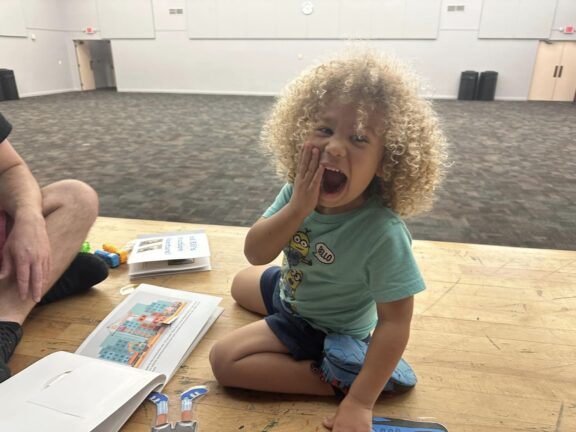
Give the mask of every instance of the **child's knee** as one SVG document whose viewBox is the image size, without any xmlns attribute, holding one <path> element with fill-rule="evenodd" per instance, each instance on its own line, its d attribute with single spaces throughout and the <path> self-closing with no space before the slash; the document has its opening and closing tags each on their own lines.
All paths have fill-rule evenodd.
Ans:
<svg viewBox="0 0 576 432">
<path fill-rule="evenodd" d="M 240 305 L 250 310 L 260 313 L 265 313 L 266 311 L 262 311 L 261 299 L 262 295 L 260 289 L 260 281 L 264 267 L 256 267 L 252 266 L 239 271 L 233 278 L 230 290 L 232 298 Z"/>
<path fill-rule="evenodd" d="M 221 341 L 217 341 L 213 346 L 209 354 L 209 361 L 214 375 L 217 381 L 222 385 L 227 385 L 229 375 L 231 370 L 232 364 L 232 360 L 228 353 L 228 351 L 226 348 L 226 344 Z"/>
<path fill-rule="evenodd" d="M 230 292 L 233 299 L 238 303 L 242 293 L 243 279 L 241 272 L 235 275 L 232 281 Z"/>
<path fill-rule="evenodd" d="M 231 288 L 231 296 L 238 304 L 243 305 L 246 299 L 247 294 L 250 294 L 253 290 L 253 286 L 255 283 L 254 278 L 252 274 L 254 269 L 248 268 L 240 271 L 235 275 L 232 281 Z"/>
</svg>

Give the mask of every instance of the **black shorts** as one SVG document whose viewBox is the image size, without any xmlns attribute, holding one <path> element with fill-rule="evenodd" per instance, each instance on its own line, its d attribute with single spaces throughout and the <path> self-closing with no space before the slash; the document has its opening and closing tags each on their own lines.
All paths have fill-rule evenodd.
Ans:
<svg viewBox="0 0 576 432">
<path fill-rule="evenodd" d="M 260 282 L 261 292 L 268 314 L 264 319 L 277 338 L 287 347 L 290 353 L 295 360 L 309 360 L 320 361 L 322 356 L 324 341 L 326 334 L 323 332 L 314 328 L 307 322 L 303 319 L 287 311 L 286 307 L 282 304 L 279 293 L 279 288 L 280 268 L 276 266 L 268 268 L 262 275 Z"/>
</svg>

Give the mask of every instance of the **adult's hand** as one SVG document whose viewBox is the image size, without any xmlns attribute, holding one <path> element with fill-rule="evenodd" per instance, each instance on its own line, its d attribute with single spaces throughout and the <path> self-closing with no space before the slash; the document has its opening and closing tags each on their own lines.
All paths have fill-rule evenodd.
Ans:
<svg viewBox="0 0 576 432">
<path fill-rule="evenodd" d="M 13 226 L 5 242 L 3 253 L 2 267 L 0 271 L 0 279 L 7 278 L 14 274 L 20 296 L 24 300 L 30 297 L 38 303 L 41 299 L 44 286 L 48 283 L 51 267 L 51 249 L 44 219 L 41 215 L 30 215 L 16 216 Z"/>
</svg>

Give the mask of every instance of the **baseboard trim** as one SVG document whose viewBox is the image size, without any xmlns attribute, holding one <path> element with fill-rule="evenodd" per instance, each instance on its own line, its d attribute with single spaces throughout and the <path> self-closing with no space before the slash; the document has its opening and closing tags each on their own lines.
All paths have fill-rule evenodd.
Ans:
<svg viewBox="0 0 576 432">
<path fill-rule="evenodd" d="M 244 96 L 277 96 L 279 93 L 269 92 L 231 91 L 209 91 L 184 89 L 148 89 L 128 88 L 124 88 L 118 87 L 117 90 L 118 92 L 137 93 L 163 93 L 186 94 L 213 95 L 221 95 Z"/>
<path fill-rule="evenodd" d="M 427 99 L 438 100 L 456 100 L 458 96 L 454 95 L 423 95 L 423 97 Z M 496 97 L 495 100 L 498 101 L 526 101 L 529 99 L 526 97 L 518 97 L 512 96 L 506 97 Z M 478 100 L 472 100 L 469 102 L 473 102 Z M 482 101 L 477 101 L 480 102 Z M 485 101 L 488 102 L 490 101 Z"/>
<path fill-rule="evenodd" d="M 236 91 L 209 91 L 201 90 L 179 89 L 153 89 L 125 88 L 117 88 L 117 92 L 136 93 L 157 93 L 188 94 L 211 95 L 253 96 L 278 96 L 278 93 L 270 92 Z M 77 89 L 59 89 L 57 90 L 50 90 L 38 92 L 26 93 L 19 95 L 22 97 L 31 97 L 70 92 L 77 92 L 82 91 Z M 458 98 L 454 95 L 423 95 L 423 98 L 435 100 L 455 100 Z M 511 96 L 509 97 L 500 97 L 494 99 L 497 101 L 527 101 L 528 97 L 521 97 Z"/>
<path fill-rule="evenodd" d="M 73 92 L 77 92 L 81 90 L 73 89 L 59 89 L 57 90 L 51 90 L 36 92 L 26 93 L 20 94 L 20 97 L 24 98 L 26 97 L 43 96 L 47 95 L 64 93 Z"/>
</svg>

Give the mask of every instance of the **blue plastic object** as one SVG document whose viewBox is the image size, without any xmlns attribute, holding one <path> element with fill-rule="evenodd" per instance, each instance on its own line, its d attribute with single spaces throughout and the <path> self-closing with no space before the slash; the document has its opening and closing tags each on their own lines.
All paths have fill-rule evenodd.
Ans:
<svg viewBox="0 0 576 432">
<path fill-rule="evenodd" d="M 107 263 L 109 267 L 114 268 L 119 266 L 120 264 L 120 258 L 118 254 L 108 252 L 101 250 L 95 250 L 94 254 L 102 259 Z"/>
<path fill-rule="evenodd" d="M 382 417 L 373 417 L 372 432 L 449 432 L 446 428 L 439 423 L 414 421 Z"/>
</svg>

